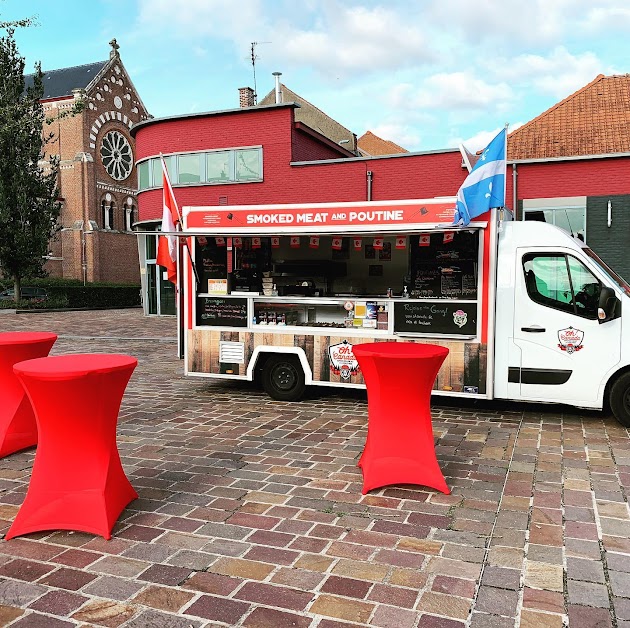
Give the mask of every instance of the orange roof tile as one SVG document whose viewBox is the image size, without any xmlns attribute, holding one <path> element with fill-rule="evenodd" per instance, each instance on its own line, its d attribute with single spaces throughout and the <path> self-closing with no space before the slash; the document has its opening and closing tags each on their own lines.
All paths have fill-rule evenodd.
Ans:
<svg viewBox="0 0 630 628">
<path fill-rule="evenodd" d="M 357 142 L 358 147 L 361 153 L 366 156 L 374 156 L 396 154 L 410 152 L 395 143 L 381 138 L 377 136 L 370 131 L 367 131 L 364 135 L 359 138 Z"/>
<path fill-rule="evenodd" d="M 630 74 L 606 76 L 600 74 L 591 82 L 524 125 L 508 135 L 508 160 L 514 160 L 580 156 L 630 152 Z"/>
</svg>

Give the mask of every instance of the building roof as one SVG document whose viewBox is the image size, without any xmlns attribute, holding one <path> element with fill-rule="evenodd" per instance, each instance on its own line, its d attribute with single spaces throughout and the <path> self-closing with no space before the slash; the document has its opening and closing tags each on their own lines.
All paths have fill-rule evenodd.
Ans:
<svg viewBox="0 0 630 628">
<path fill-rule="evenodd" d="M 343 148 L 355 153 L 357 148 L 355 134 L 333 119 L 311 103 L 288 88 L 283 84 L 281 84 L 282 102 L 294 102 L 301 106 L 295 110 L 295 122 L 301 122 L 337 144 L 341 144 Z M 270 105 L 275 103 L 275 88 L 265 96 L 258 104 L 261 105 Z"/>
<path fill-rule="evenodd" d="M 408 153 L 409 151 L 390 141 L 381 138 L 370 131 L 368 131 L 358 139 L 357 143 L 360 153 L 364 156 L 375 156 Z"/>
<path fill-rule="evenodd" d="M 101 61 L 99 62 L 44 72 L 43 82 L 44 88 L 44 93 L 42 99 L 49 99 L 60 98 L 66 96 L 72 96 L 72 89 L 84 89 L 89 85 L 108 62 L 109 61 Z M 25 75 L 25 88 L 33 86 L 34 74 Z"/>
<path fill-rule="evenodd" d="M 600 74 L 594 80 L 510 134 L 508 140 L 508 160 L 553 158 L 630 152 L 630 74 L 607 76 Z"/>
</svg>

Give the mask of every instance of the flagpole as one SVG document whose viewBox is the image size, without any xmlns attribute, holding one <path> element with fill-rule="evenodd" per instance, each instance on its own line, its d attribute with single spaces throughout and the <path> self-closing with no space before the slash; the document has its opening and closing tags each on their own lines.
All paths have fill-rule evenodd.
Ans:
<svg viewBox="0 0 630 628">
<path fill-rule="evenodd" d="M 179 207 L 174 195 L 163 154 L 160 151 L 160 157 L 164 174 L 165 174 L 164 179 L 167 183 L 170 196 L 173 198 L 178 217 L 179 230 L 182 231 L 182 218 Z M 201 281 L 189 247 L 187 238 L 184 239 L 184 246 L 187 251 L 189 260 L 195 276 L 197 288 L 201 283 Z"/>
</svg>

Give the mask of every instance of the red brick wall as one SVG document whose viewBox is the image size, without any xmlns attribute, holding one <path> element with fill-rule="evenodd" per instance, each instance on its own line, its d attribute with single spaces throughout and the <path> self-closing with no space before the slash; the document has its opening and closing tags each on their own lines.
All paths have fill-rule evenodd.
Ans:
<svg viewBox="0 0 630 628">
<path fill-rule="evenodd" d="M 219 205 L 219 197 L 227 197 L 228 205 L 313 202 L 358 201 L 367 199 L 367 171 L 373 172 L 372 200 L 382 200 L 455 195 L 467 172 L 461 168 L 461 156 L 458 150 L 422 155 L 411 155 L 292 166 L 291 143 L 293 125 L 293 109 L 287 107 L 259 109 L 157 122 L 138 129 L 136 133 L 137 159 L 171 153 L 220 148 L 263 145 L 263 182 L 252 183 L 175 187 L 175 195 L 180 208 L 189 205 Z M 162 190 L 150 190 L 139 194 L 140 220 L 160 219 L 162 214 Z M 304 142 L 300 155 L 322 158 L 323 153 L 310 152 L 309 143 Z"/>
<path fill-rule="evenodd" d="M 321 142 L 307 134 L 298 130 L 294 130 L 292 134 L 292 161 L 312 161 L 328 159 L 338 159 L 344 156 L 338 150 Z"/>
</svg>

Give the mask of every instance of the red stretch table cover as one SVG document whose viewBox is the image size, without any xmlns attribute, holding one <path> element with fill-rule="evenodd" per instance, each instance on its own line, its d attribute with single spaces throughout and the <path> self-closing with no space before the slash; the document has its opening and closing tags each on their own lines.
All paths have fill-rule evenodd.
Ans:
<svg viewBox="0 0 630 628">
<path fill-rule="evenodd" d="M 14 364 L 26 360 L 47 356 L 57 338 L 57 334 L 46 332 L 5 332 L 0 334 L 0 458 L 10 454 L 37 444 L 37 428 L 34 414 L 29 400 L 25 394 L 24 388 L 15 375 L 13 369 Z"/>
<path fill-rule="evenodd" d="M 450 493 L 437 461 L 434 444 L 430 408 L 430 395 L 437 374 L 449 351 L 446 347 L 406 342 L 377 342 L 354 345 L 353 351 L 362 371 L 367 388 L 368 400 L 368 431 L 365 448 L 359 462 L 363 475 L 363 495 L 373 489 L 394 484 L 418 484 L 436 489 L 446 494 Z"/>
<path fill-rule="evenodd" d="M 124 473 L 116 445 L 116 425 L 123 394 L 137 362 L 132 356 L 113 354 L 77 354 L 50 357 L 26 361 L 14 366 L 15 373 L 22 382 L 33 405 L 39 432 L 39 442 L 27 495 L 7 535 L 7 539 L 41 530 L 61 529 L 88 532 L 111 538 L 111 531 L 120 513 L 137 495 Z"/>
</svg>

